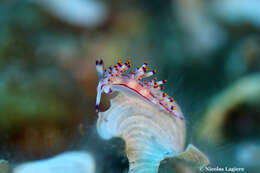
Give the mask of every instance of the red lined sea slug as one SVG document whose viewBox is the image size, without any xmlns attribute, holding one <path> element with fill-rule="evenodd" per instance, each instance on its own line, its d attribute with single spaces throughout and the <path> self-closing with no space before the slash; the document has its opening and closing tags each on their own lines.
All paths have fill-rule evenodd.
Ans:
<svg viewBox="0 0 260 173">
<path fill-rule="evenodd" d="M 152 76 L 157 72 L 155 70 L 148 72 L 148 66 L 147 68 L 148 63 L 146 62 L 140 67 L 128 74 L 124 73 L 132 66 L 130 59 L 125 63 L 119 62 L 113 66 L 111 66 L 107 69 L 104 69 L 103 60 L 96 61 L 96 67 L 98 74 L 100 80 L 97 89 L 96 111 L 98 109 L 101 97 L 101 93 L 104 92 L 108 94 L 112 93 L 115 89 L 115 91 L 122 89 L 129 89 L 136 94 L 141 96 L 144 99 L 156 105 L 175 116 L 183 120 L 183 116 L 176 110 L 176 105 L 175 100 L 164 92 L 162 92 L 163 86 L 161 85 L 167 82 L 166 80 L 157 81 L 155 77 L 152 81 L 142 81 L 142 79 Z"/>
<path fill-rule="evenodd" d="M 192 163 L 192 165 L 201 166 L 207 165 L 208 161 L 207 157 L 191 144 L 184 150 L 185 146 L 185 139 L 186 133 L 185 122 L 180 109 L 172 97 L 169 97 L 166 93 L 162 92 L 162 84 L 166 82 L 154 80 L 149 81 L 142 81 L 143 78 L 152 76 L 156 71 L 148 72 L 148 68 L 146 62 L 140 67 L 129 73 L 125 72 L 132 66 L 129 60 L 124 63 L 118 62 L 117 64 L 106 69 L 104 67 L 103 61 L 96 61 L 96 67 L 99 78 L 99 83 L 97 89 L 97 95 L 96 110 L 98 108 L 102 92 L 109 94 L 117 91 L 117 95 L 110 100 L 111 103 L 109 109 L 104 112 L 98 112 L 97 130 L 99 135 L 104 139 L 110 139 L 113 137 L 118 137 L 125 141 L 125 151 L 129 161 L 129 173 L 158 173 L 161 161 L 164 160 L 171 165 L 176 163 L 176 160 L 183 161 L 186 163 Z M 171 172 L 169 169 L 167 172 Z"/>
</svg>

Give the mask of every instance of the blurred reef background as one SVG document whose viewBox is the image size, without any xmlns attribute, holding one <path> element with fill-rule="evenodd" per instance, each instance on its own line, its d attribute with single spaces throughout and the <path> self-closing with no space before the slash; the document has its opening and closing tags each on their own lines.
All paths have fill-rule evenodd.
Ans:
<svg viewBox="0 0 260 173">
<path fill-rule="evenodd" d="M 157 77 L 161 79 L 167 79 L 166 92 L 170 95 L 174 96 L 184 113 L 187 126 L 187 142 L 196 144 L 203 152 L 207 154 L 211 162 L 210 167 L 242 167 L 248 172 L 257 173 L 260 168 L 260 26 L 260 0 L 164 0 L 123 1 L 115 0 L 54 0 L 1 0 L 0 5 L 0 159 L 4 159 L 15 165 L 23 162 L 45 158 L 70 150 L 85 150 L 92 153 L 99 166 L 97 171 L 101 173 L 116 173 L 127 172 L 129 162 L 124 154 L 124 145 L 121 140 L 102 141 L 96 133 L 95 125 L 97 117 L 95 110 L 96 87 L 98 82 L 95 67 L 95 59 L 103 58 L 106 65 L 111 65 L 120 60 L 131 59 L 136 68 L 145 61 L 149 62 L 151 69 L 158 69 Z M 104 98 L 101 109 L 105 109 L 110 104 Z"/>
</svg>

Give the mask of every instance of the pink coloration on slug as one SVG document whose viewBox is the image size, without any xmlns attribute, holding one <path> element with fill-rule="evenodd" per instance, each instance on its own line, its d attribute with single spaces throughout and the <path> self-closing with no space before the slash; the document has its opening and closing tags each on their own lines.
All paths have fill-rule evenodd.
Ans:
<svg viewBox="0 0 260 173">
<path fill-rule="evenodd" d="M 99 83 L 97 88 L 96 109 L 97 112 L 99 106 L 102 92 L 110 94 L 119 86 L 126 89 L 129 89 L 146 100 L 158 106 L 162 109 L 168 112 L 181 119 L 183 119 L 182 115 L 176 110 L 176 104 L 173 98 L 168 96 L 167 94 L 161 91 L 165 87 L 161 86 L 166 82 L 166 80 L 158 81 L 154 79 L 150 81 L 142 81 L 143 78 L 149 77 L 155 74 L 156 70 L 150 71 L 152 72 L 147 72 L 148 68 L 148 63 L 146 62 L 140 67 L 128 74 L 125 73 L 132 65 L 129 60 L 125 63 L 118 62 L 117 64 L 106 69 L 104 67 L 103 60 L 99 60 L 101 61 L 96 61 L 96 68 L 98 75 L 99 79 Z"/>
</svg>

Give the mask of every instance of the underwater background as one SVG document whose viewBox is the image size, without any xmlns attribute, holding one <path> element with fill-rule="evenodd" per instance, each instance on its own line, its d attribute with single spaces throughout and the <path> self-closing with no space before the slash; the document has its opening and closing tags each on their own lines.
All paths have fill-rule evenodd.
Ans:
<svg viewBox="0 0 260 173">
<path fill-rule="evenodd" d="M 258 173 L 260 169 L 260 27 L 260 0 L 163 0 L 124 1 L 114 0 L 23 0 L 1 0 L 0 5 L 0 159 L 7 160 L 10 164 L 15 166 L 25 162 L 48 158 L 67 151 L 81 150 L 86 151 L 92 155 L 96 164 L 96 173 L 120 173 L 128 171 L 128 160 L 124 152 L 124 143 L 120 139 L 104 140 L 100 138 L 96 131 L 97 114 L 95 110 L 96 89 L 98 82 L 95 64 L 96 59 L 102 58 L 107 66 L 114 64 L 119 60 L 124 61 L 131 59 L 135 69 L 148 60 L 150 69 L 156 69 L 158 78 L 167 80 L 165 90 L 169 95 L 173 96 L 181 108 L 185 117 L 187 129 L 187 142 L 196 145 L 209 159 L 211 168 L 221 167 L 238 168 L 244 168 L 243 172 Z M 109 106 L 109 101 L 104 94 L 100 109 L 105 111 Z M 208 172 L 203 170 L 196 172 Z"/>
</svg>

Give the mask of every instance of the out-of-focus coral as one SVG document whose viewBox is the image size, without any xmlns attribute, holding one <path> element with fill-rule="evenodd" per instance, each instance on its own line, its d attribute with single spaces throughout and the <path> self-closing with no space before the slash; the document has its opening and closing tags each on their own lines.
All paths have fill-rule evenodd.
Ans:
<svg viewBox="0 0 260 173">
<path fill-rule="evenodd" d="M 108 17 L 108 8 L 105 2 L 97 0 L 96 1 L 90 0 L 65 0 L 67 1 L 59 0 L 34 0 L 33 2 L 39 3 L 40 4 L 46 9 L 54 15 L 63 21 L 73 25 L 84 27 L 92 28 L 95 27 L 102 25 Z"/>
<path fill-rule="evenodd" d="M 260 26 L 260 11 L 259 9 L 260 5 L 260 1 L 258 0 L 249 0 L 251 1 L 245 0 L 238 0 L 240 1 L 234 0 L 219 0 L 215 1 L 212 1 L 211 8 L 215 14 L 217 16 L 221 18 L 222 20 L 227 22 L 233 25 L 247 24 L 252 25 L 259 28 Z"/>
<path fill-rule="evenodd" d="M 189 50 L 193 52 L 193 54 L 198 55 L 195 57 L 201 57 L 203 61 L 207 61 L 204 56 L 207 55 L 213 51 L 215 51 L 220 48 L 223 44 L 226 39 L 226 34 L 224 30 L 213 20 L 207 10 L 208 7 L 204 0 L 177 0 L 174 7 L 174 12 L 178 14 L 176 14 L 178 22 L 184 32 L 183 36 L 186 45 L 188 45 Z"/>
<path fill-rule="evenodd" d="M 260 145 L 258 140 L 254 141 L 243 142 L 240 144 L 236 146 L 236 151 L 235 156 L 236 154 L 236 160 L 238 164 L 242 166 L 251 168 L 252 169 L 259 170 L 260 168 Z"/>
<path fill-rule="evenodd" d="M 260 73 L 249 75 L 239 80 L 230 86 L 222 92 L 216 95 L 208 106 L 206 111 L 203 115 L 203 120 L 199 123 L 199 127 L 197 133 L 199 138 L 205 140 L 210 143 L 215 145 L 220 143 L 227 142 L 231 142 L 251 139 L 252 140 L 258 138 L 260 133 L 260 129 L 258 125 L 260 120 L 260 112 L 259 108 L 260 102 Z"/>
<path fill-rule="evenodd" d="M 260 130 L 259 126 L 260 118 L 260 73 L 255 73 L 253 74 L 247 75 L 230 84 L 227 88 L 213 96 L 212 95 L 211 101 L 207 104 L 206 109 L 202 114 L 202 119 L 197 123 L 196 130 L 196 141 L 207 146 L 209 152 L 214 164 L 221 166 L 231 165 L 233 166 L 242 168 L 249 172 L 258 172 L 259 168 L 259 138 Z M 228 156 L 228 159 L 223 159 L 224 156 Z"/>
<path fill-rule="evenodd" d="M 0 160 L 0 172 L 3 173 L 11 173 L 11 169 L 7 161 L 4 160 Z"/>
<path fill-rule="evenodd" d="M 231 50 L 230 54 L 227 58 L 225 66 L 226 68 L 226 74 L 229 79 L 235 79 L 239 77 L 244 74 L 250 73 L 251 72 L 255 72 L 260 70 L 260 41 L 256 36 L 252 36 L 250 37 L 245 38 L 247 39 L 242 40 L 236 45 Z"/>
<path fill-rule="evenodd" d="M 47 116 L 51 117 L 53 121 L 60 119 L 68 118 L 68 112 L 70 112 L 66 106 L 57 95 L 51 93 L 55 92 L 49 89 L 45 89 L 44 86 L 47 87 L 47 86 L 56 85 L 55 83 L 51 83 L 48 79 L 47 73 L 40 75 L 39 73 L 38 79 L 36 79 L 27 74 L 20 71 L 14 67 L 9 66 L 10 68 L 5 71 L 2 75 L 0 88 L 2 92 L 0 93 L 1 101 L 1 110 L 5 113 L 1 113 L 0 118 L 0 122 L 1 130 L 8 128 L 12 128 L 14 124 L 18 124 L 31 119 L 46 119 L 46 115 Z M 55 75 L 53 70 L 53 75 Z"/>
<path fill-rule="evenodd" d="M 30 162 L 22 164 L 18 166 L 14 169 L 14 173 L 36 173 L 34 172 L 43 173 L 55 173 L 59 172 L 76 173 L 95 173 L 95 162 L 93 158 L 89 153 L 81 151 L 75 151 L 73 152 L 66 152 L 51 158 L 45 159 L 43 160 Z"/>
</svg>

